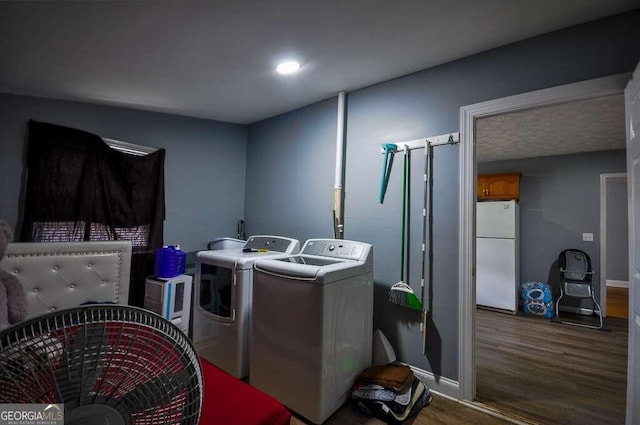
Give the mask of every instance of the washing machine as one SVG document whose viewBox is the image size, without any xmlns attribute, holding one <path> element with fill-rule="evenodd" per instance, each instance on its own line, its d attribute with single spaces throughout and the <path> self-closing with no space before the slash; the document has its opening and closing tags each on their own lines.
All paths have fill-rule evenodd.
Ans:
<svg viewBox="0 0 640 425">
<path fill-rule="evenodd" d="M 193 344 L 200 356 L 237 378 L 247 377 L 249 370 L 249 332 L 252 302 L 253 263 L 259 259 L 286 257 L 298 253 L 300 245 L 298 240 L 278 236 L 258 235 L 250 237 L 240 248 L 237 243 L 223 244 L 231 248 L 224 249 L 201 251 L 196 254 L 196 265 L 192 335 Z"/>
<path fill-rule="evenodd" d="M 328 239 L 309 239 L 304 245 L 299 255 L 278 259 L 260 259 L 254 264 L 253 311 L 251 336 L 250 383 L 278 400 L 292 410 L 316 424 L 322 423 L 349 398 L 352 387 L 359 374 L 371 365 L 373 322 L 373 251 L 371 245 L 355 241 Z"/>
</svg>

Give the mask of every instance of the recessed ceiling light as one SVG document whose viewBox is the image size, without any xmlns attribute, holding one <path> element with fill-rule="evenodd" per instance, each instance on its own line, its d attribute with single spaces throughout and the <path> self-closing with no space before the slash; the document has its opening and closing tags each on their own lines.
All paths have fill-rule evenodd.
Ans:
<svg viewBox="0 0 640 425">
<path fill-rule="evenodd" d="M 288 61 L 280 63 L 277 67 L 276 70 L 279 74 L 285 75 L 292 74 L 298 71 L 300 67 L 299 63 L 295 61 Z"/>
</svg>

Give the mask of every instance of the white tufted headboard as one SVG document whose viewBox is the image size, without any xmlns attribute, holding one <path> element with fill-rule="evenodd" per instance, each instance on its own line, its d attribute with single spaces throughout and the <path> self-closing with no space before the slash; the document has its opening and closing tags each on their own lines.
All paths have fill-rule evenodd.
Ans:
<svg viewBox="0 0 640 425">
<path fill-rule="evenodd" d="M 100 241 L 94 242 L 9 243 L 5 257 L 0 263 L 0 268 L 18 277 L 27 294 L 28 310 L 28 318 L 61 309 L 74 307 L 89 301 L 128 304 L 130 270 L 131 264 L 131 243 L 127 241 Z"/>
</svg>

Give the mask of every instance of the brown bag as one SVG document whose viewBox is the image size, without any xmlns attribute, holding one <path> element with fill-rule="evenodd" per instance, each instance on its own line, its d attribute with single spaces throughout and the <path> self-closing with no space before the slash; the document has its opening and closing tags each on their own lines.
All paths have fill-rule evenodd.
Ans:
<svg viewBox="0 0 640 425">
<path fill-rule="evenodd" d="M 371 367 L 362 372 L 358 380 L 379 385 L 396 392 L 404 392 L 410 387 L 415 379 L 415 377 L 409 366 L 400 364 L 388 364 L 384 365 Z"/>
</svg>

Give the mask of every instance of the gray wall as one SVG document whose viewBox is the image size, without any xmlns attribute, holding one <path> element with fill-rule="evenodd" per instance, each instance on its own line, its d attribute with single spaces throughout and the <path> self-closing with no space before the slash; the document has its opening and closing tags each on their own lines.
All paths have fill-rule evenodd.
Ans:
<svg viewBox="0 0 640 425">
<path fill-rule="evenodd" d="M 237 220 L 244 216 L 245 164 L 247 140 L 247 130 L 245 126 L 164 114 L 73 102 L 0 94 L 0 191 L 3 195 L 0 205 L 0 216 L 15 228 L 19 213 L 19 201 L 28 120 L 33 119 L 85 130 L 104 137 L 154 147 L 166 149 L 165 169 L 166 217 L 164 230 L 166 243 L 179 243 L 184 250 L 204 249 L 208 239 L 218 236 L 235 235 Z"/>
<path fill-rule="evenodd" d="M 329 100 L 250 126 L 249 131 L 250 143 L 247 158 L 247 188 L 245 201 L 246 209 L 246 235 L 265 234 L 284 235 L 298 239 L 301 243 L 310 238 L 333 237 L 333 198 L 337 103 Z"/>
<path fill-rule="evenodd" d="M 345 237 L 374 244 L 376 292 L 374 311 L 375 325 L 383 330 L 396 350 L 399 360 L 453 379 L 458 378 L 458 201 L 459 193 L 458 170 L 459 146 L 436 147 L 435 158 L 435 183 L 433 319 L 429 326 L 427 356 L 422 354 L 419 314 L 387 303 L 386 298 L 389 287 L 400 279 L 400 160 L 396 161 L 389 185 L 389 192 L 383 206 L 378 203 L 381 166 L 380 144 L 389 141 L 399 141 L 459 131 L 459 108 L 465 105 L 553 86 L 615 74 L 632 71 L 640 57 L 640 25 L 640 10 L 630 13 L 533 38 L 350 93 L 347 98 Z M 296 161 L 313 162 L 313 169 L 320 174 L 307 172 L 299 176 L 300 183 L 282 186 L 276 178 L 264 179 L 264 166 L 255 168 L 256 160 L 248 160 L 247 181 L 264 183 L 247 185 L 247 217 L 257 217 L 261 212 L 277 217 L 277 231 L 303 238 L 329 234 L 330 226 L 311 224 L 305 231 L 300 227 L 312 208 L 318 207 L 328 212 L 316 214 L 323 220 L 331 212 L 334 161 L 335 119 L 330 111 L 337 100 L 332 100 L 252 125 L 248 149 L 251 157 L 256 150 L 273 151 L 281 145 L 290 148 L 277 155 L 271 152 L 269 169 L 287 170 Z M 421 235 L 419 216 L 420 188 L 419 155 L 414 156 L 414 219 L 411 281 L 415 289 L 419 288 L 419 255 L 416 251 Z M 311 204 L 282 202 L 284 187 L 288 190 L 286 199 L 309 199 L 309 190 L 316 195 Z M 318 132 L 328 135 L 320 141 Z M 262 202 L 249 202 L 257 196 Z"/>
<path fill-rule="evenodd" d="M 628 238 L 629 234 L 628 219 L 628 205 L 627 184 L 626 180 L 618 179 L 611 179 L 607 184 L 607 266 L 605 278 L 609 280 L 629 281 L 629 277 Z"/>
<path fill-rule="evenodd" d="M 590 256 L 594 273 L 593 280 L 597 298 L 600 292 L 599 285 L 601 273 L 600 264 L 600 174 L 626 172 L 626 157 L 624 149 L 605 151 L 482 163 L 478 163 L 478 173 L 522 172 L 520 183 L 520 282 L 537 281 L 548 282 L 556 286 L 559 281 L 559 274 L 557 266 L 558 255 L 563 249 L 574 248 L 583 250 Z M 594 233 L 594 242 L 582 241 L 582 233 Z"/>
</svg>

